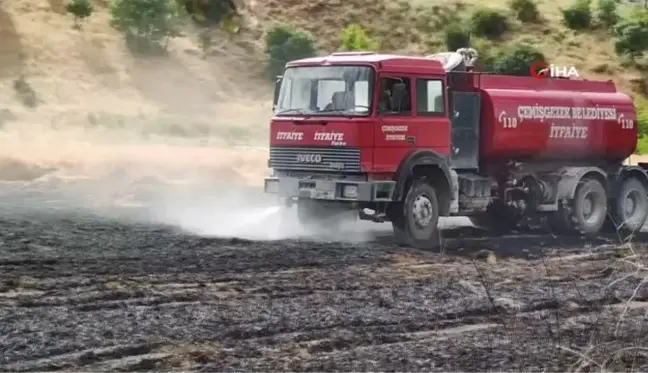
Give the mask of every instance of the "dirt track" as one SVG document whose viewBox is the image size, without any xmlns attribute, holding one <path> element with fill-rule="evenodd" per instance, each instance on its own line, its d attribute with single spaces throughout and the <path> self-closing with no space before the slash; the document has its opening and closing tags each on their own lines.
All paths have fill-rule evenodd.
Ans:
<svg viewBox="0 0 648 373">
<path fill-rule="evenodd" d="M 648 369 L 644 347 L 648 341 L 643 324 L 648 291 L 642 286 L 622 319 L 624 308 L 646 273 L 622 279 L 633 270 L 619 258 L 626 253 L 602 240 L 596 242 L 566 241 L 539 235 L 493 239 L 449 238 L 446 254 L 423 252 L 394 245 L 388 238 L 379 238 L 368 244 L 355 244 L 297 241 L 253 242 L 243 240 L 200 238 L 168 227 L 144 225 L 123 217 L 116 219 L 55 207 L 44 213 L 42 209 L 6 214 L 0 219 L 0 371 L 82 370 L 87 371 L 195 369 L 213 371 L 334 371 L 366 370 L 395 371 L 555 370 L 596 369 L 599 363 L 611 370 Z M 5 198 L 0 205 L 4 210 L 16 210 L 29 192 L 19 197 Z M 496 259 L 485 255 L 484 249 L 494 250 Z"/>
</svg>

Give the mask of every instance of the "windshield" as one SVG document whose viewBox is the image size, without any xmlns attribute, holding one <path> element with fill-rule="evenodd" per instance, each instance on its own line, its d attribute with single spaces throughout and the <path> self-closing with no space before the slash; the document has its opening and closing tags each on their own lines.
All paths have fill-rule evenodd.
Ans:
<svg viewBox="0 0 648 373">
<path fill-rule="evenodd" d="M 368 115 L 370 111 L 370 104 L 373 87 L 373 68 L 366 66 L 319 66 L 315 67 L 293 67 L 286 70 L 282 81 L 275 113 L 280 115 Z"/>
</svg>

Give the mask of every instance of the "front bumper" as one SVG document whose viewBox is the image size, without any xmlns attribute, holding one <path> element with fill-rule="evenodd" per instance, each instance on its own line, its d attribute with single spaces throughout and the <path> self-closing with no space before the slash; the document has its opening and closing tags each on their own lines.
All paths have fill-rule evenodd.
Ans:
<svg viewBox="0 0 648 373">
<path fill-rule="evenodd" d="M 291 177 L 271 177 L 265 179 L 264 186 L 264 193 L 275 194 L 283 198 L 302 198 L 326 200 L 347 201 L 372 201 L 376 202 L 391 201 L 393 196 L 396 183 L 393 181 L 367 181 L 337 180 L 302 178 Z"/>
</svg>

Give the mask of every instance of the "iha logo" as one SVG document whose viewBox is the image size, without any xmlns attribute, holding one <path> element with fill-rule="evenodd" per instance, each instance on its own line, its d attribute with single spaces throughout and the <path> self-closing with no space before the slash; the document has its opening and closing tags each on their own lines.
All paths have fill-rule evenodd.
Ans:
<svg viewBox="0 0 648 373">
<path fill-rule="evenodd" d="M 530 69 L 530 76 L 541 79 L 552 78 L 580 78 L 578 71 L 574 66 L 560 66 L 552 64 L 548 64 L 542 61 L 536 61 L 531 64 Z"/>
</svg>

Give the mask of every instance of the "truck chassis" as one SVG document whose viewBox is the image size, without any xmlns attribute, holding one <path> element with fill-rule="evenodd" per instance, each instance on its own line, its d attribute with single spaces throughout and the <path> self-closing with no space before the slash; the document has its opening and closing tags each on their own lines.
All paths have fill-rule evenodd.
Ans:
<svg viewBox="0 0 648 373">
<path fill-rule="evenodd" d="M 627 234 L 641 229 L 648 215 L 648 164 L 628 166 L 619 163 L 599 166 L 562 166 L 555 164 L 531 164 L 518 163 L 502 165 L 488 171 L 488 175 L 502 175 L 498 177 L 486 176 L 480 173 L 455 171 L 444 164 L 416 164 L 399 180 L 371 180 L 358 176 L 354 178 L 340 175 L 311 174 L 306 177 L 290 176 L 280 173 L 265 180 L 266 193 L 275 193 L 291 205 L 296 204 L 300 221 L 304 224 L 318 225 L 343 210 L 357 210 L 360 219 L 378 222 L 391 222 L 395 235 L 401 242 L 422 249 L 436 248 L 439 244 L 437 224 L 440 216 L 467 216 L 475 225 L 501 234 L 509 232 L 525 221 L 537 219 L 544 221 L 555 234 L 577 234 L 591 236 L 603 231 L 616 230 Z"/>
</svg>

